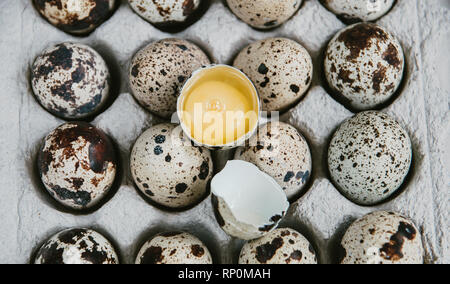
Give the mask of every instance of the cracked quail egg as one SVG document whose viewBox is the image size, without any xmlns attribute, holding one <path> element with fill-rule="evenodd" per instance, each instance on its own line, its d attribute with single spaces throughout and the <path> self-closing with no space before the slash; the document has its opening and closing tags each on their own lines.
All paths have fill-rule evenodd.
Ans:
<svg viewBox="0 0 450 284">
<path fill-rule="evenodd" d="M 332 12 L 338 16 L 343 22 L 348 23 L 353 23 L 363 21 L 374 21 L 386 14 L 391 9 L 395 2 L 395 0 L 321 0 L 324 6 L 328 8 Z"/>
<path fill-rule="evenodd" d="M 330 87 L 340 101 L 346 106 L 358 111 L 374 109 L 380 107 L 391 99 L 400 85 L 402 80 L 404 69 L 404 56 L 402 48 L 398 40 L 389 32 L 384 28 L 375 24 L 365 23 L 360 23 L 346 28 L 336 34 L 327 47 L 324 65 L 326 78 Z"/>
<path fill-rule="evenodd" d="M 183 232 L 169 232 L 160 234 L 145 243 L 140 250 L 136 259 L 136 264 L 212 264 L 212 257 L 207 247 L 203 243 L 203 242 L 193 235 Z"/>
<path fill-rule="evenodd" d="M 312 167 L 312 160 L 310 150 L 306 140 L 293 126 L 282 122 L 270 122 L 259 128 L 257 135 L 253 136 L 249 141 L 245 147 L 241 147 L 236 150 L 235 159 L 242 160 L 255 164 L 261 170 L 276 180 L 282 188 L 289 199 L 291 199 L 300 193 L 308 182 L 310 178 Z"/>
<path fill-rule="evenodd" d="M 31 83 L 35 96 L 41 105 L 52 114 L 65 119 L 81 119 L 96 114 L 104 105 L 109 95 L 110 86 L 109 82 L 110 78 L 110 74 L 107 65 L 101 56 L 94 50 L 88 46 L 76 43 L 62 43 L 45 50 L 35 61 L 32 67 L 31 74 Z"/>
<path fill-rule="evenodd" d="M 99 129 L 87 123 L 81 122 L 72 122 L 61 125 L 50 133 L 45 139 L 38 156 L 38 167 L 41 179 L 45 187 L 55 200 L 65 206 L 78 210 L 87 209 L 96 205 L 106 196 L 114 182 L 118 165 L 117 164 L 116 156 L 114 146 L 110 139 Z"/>
<path fill-rule="evenodd" d="M 103 236 L 97 232 L 89 229 L 79 228 L 76 228 L 65 230 L 53 236 L 41 247 L 36 256 L 34 262 L 36 264 L 119 264 L 119 259 L 112 244 Z"/>
<path fill-rule="evenodd" d="M 200 200 L 207 192 L 210 179 L 211 180 L 213 172 L 213 165 L 210 150 L 199 147 L 195 147 L 188 141 L 184 139 L 181 127 L 174 124 L 164 123 L 152 127 L 143 133 L 137 140 L 131 153 L 130 162 L 132 176 L 138 188 L 144 193 L 146 197 L 159 204 L 166 207 L 179 209 L 191 206 Z"/>
<path fill-rule="evenodd" d="M 354 222 L 347 230 L 341 242 L 343 255 L 342 264 L 423 264 L 423 247 L 420 233 L 412 221 L 396 213 L 381 211 L 369 214 Z"/>
<path fill-rule="evenodd" d="M 146 46 L 136 54 L 132 60 L 129 72 L 129 80 L 131 89 L 133 94 L 139 103 L 152 113 L 164 118 L 170 118 L 176 111 L 177 99 L 179 95 L 179 91 L 186 79 L 196 70 L 203 66 L 211 64 L 208 57 L 201 49 L 192 43 L 179 39 L 165 39 Z"/>
<path fill-rule="evenodd" d="M 328 163 L 331 179 L 342 194 L 355 203 L 362 205 L 374 205 L 384 201 L 394 194 L 401 185 L 409 172 L 412 159 L 412 146 L 408 134 L 399 123 L 385 113 L 373 111 L 360 113 L 342 124 L 334 134 L 330 143 L 328 153 Z"/>
<path fill-rule="evenodd" d="M 269 38 L 253 43 L 242 50 L 234 61 L 233 65 L 245 73 L 254 83 L 257 89 L 262 102 L 262 109 L 265 111 L 285 111 L 291 107 L 304 97 L 311 83 L 313 74 L 313 65 L 311 57 L 306 49 L 298 43 L 292 40 L 284 38 Z"/>
</svg>

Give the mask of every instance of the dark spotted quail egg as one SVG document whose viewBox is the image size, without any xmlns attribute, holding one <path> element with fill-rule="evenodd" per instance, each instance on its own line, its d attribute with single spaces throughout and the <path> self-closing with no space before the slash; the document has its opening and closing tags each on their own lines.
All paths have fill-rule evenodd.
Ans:
<svg viewBox="0 0 450 284">
<path fill-rule="evenodd" d="M 182 232 L 170 232 L 168 233 L 163 233 L 156 236 L 144 244 L 140 250 L 136 259 L 136 264 L 212 264 L 212 257 L 207 247 L 196 237 L 190 234 Z"/>
<path fill-rule="evenodd" d="M 312 166 L 312 161 L 309 147 L 304 137 L 291 125 L 281 122 L 272 122 L 261 127 L 256 135 L 251 138 L 247 146 L 238 148 L 235 154 L 235 159 L 243 160 L 255 164 L 261 170 L 276 180 L 286 194 L 289 200 L 299 194 L 308 182 L 311 174 Z"/>
<path fill-rule="evenodd" d="M 262 107 L 264 111 L 285 111 L 296 103 L 305 96 L 306 92 L 312 81 L 313 65 L 311 57 L 305 48 L 298 43 L 292 40 L 284 38 L 271 38 L 253 43 L 242 50 L 235 60 L 233 65 L 244 72 L 254 83 L 260 96 L 262 103 Z"/>
<path fill-rule="evenodd" d="M 35 61 L 32 67 L 31 78 L 32 87 L 35 95 L 40 104 L 51 113 L 59 117 L 67 119 L 79 119 L 87 117 L 97 113 L 104 105 L 109 95 L 110 86 L 109 81 L 110 75 L 106 63 L 98 53 L 88 46 L 76 43 L 62 43 L 45 50 Z"/>
<path fill-rule="evenodd" d="M 117 164 L 114 146 L 109 138 L 100 130 L 89 124 L 82 122 L 71 122 L 63 125 L 57 128 L 46 137 L 38 157 L 38 167 L 41 179 L 45 187 L 55 200 L 67 207 L 78 210 L 90 208 L 99 203 L 109 191 L 114 181 L 117 169 Z"/>
<path fill-rule="evenodd" d="M 281 25 L 291 18 L 299 9 L 303 1 L 301 0 L 290 0 L 276 1 L 276 3 L 272 0 L 256 0 L 252 1 L 232 0 L 227 0 L 228 6 L 236 16 L 249 25 L 258 29 L 269 29 L 277 27 Z"/>
<path fill-rule="evenodd" d="M 210 151 L 206 149 L 192 146 L 191 143 L 183 140 L 181 127 L 177 127 L 175 124 L 164 123 L 152 127 L 143 133 L 137 140 L 132 150 L 130 163 L 132 176 L 138 188 L 149 198 L 155 202 L 166 207 L 173 208 L 185 208 L 193 205 L 205 196 L 213 171 L 213 165 Z"/>
<path fill-rule="evenodd" d="M 382 211 L 369 214 L 354 222 L 347 230 L 341 242 L 343 257 L 341 264 L 423 264 L 423 247 L 420 233 L 412 221 L 395 213 Z"/>
<path fill-rule="evenodd" d="M 245 244 L 241 251 L 239 259 L 239 264 L 317 264 L 317 260 L 314 248 L 307 239 L 295 230 L 287 228 L 280 228 L 273 231 L 267 235 L 259 239 L 248 242 Z"/>
<path fill-rule="evenodd" d="M 115 6 L 115 0 L 81 0 L 77 1 L 71 0 L 33 0 L 36 8 L 43 17 L 53 25 L 66 32 L 79 35 L 88 33 L 92 31 L 104 22 L 111 14 Z"/>
<path fill-rule="evenodd" d="M 335 14 L 342 20 L 347 23 L 353 23 L 363 21 L 372 21 L 376 20 L 386 14 L 391 9 L 395 2 L 395 0 L 321 0 L 325 7 Z"/>
<path fill-rule="evenodd" d="M 412 158 L 412 148 L 409 136 L 399 123 L 385 113 L 373 111 L 363 112 L 344 122 L 335 133 L 331 141 L 328 152 L 328 163 L 331 179 L 344 196 L 358 204 L 365 205 L 374 205 L 384 201 L 396 192 L 408 174 Z"/>
<path fill-rule="evenodd" d="M 37 254 L 34 261 L 35 264 L 119 264 L 119 259 L 112 244 L 103 236 L 97 232 L 89 229 L 79 228 L 81 229 L 75 228 L 62 231 L 49 239 L 40 249 Z"/>
<path fill-rule="evenodd" d="M 390 100 L 400 85 L 403 76 L 404 64 L 404 56 L 402 48 L 399 42 L 392 34 L 382 27 L 374 24 L 364 23 L 360 23 L 349 27 L 337 33 L 335 37 L 331 40 L 327 48 L 324 65 L 326 78 L 329 85 L 340 101 L 350 108 L 359 111 L 377 108 Z"/>
<path fill-rule="evenodd" d="M 197 46 L 187 41 L 179 39 L 164 39 L 164 40 L 150 44 L 138 52 L 132 60 L 129 72 L 130 87 L 137 101 L 151 112 L 165 118 L 169 118 L 176 112 L 177 98 L 179 94 L 179 89 L 187 78 L 196 70 L 205 65 L 209 65 L 210 61 L 204 52 Z"/>
</svg>

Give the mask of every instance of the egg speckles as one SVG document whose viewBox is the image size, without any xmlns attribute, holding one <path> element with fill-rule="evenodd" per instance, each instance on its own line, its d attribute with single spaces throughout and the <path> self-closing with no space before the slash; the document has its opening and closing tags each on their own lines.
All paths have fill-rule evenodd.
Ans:
<svg viewBox="0 0 450 284">
<path fill-rule="evenodd" d="M 33 0 L 36 8 L 43 17 L 53 25 L 66 32 L 74 34 L 85 34 L 91 32 L 101 24 L 109 17 L 115 6 L 115 0 L 86 0 L 82 1 L 60 0 Z"/>
<path fill-rule="evenodd" d="M 194 147 L 189 143 L 184 143 L 181 137 L 182 133 L 181 128 L 173 124 L 164 123 L 152 127 L 141 135 L 136 142 L 131 153 L 131 170 L 133 178 L 138 188 L 149 198 L 155 202 L 166 207 L 173 208 L 181 208 L 188 207 L 196 203 L 205 195 L 209 181 L 212 177 L 213 169 L 213 165 L 211 155 L 209 150 L 198 147 Z"/>
<path fill-rule="evenodd" d="M 386 200 L 401 186 L 409 171 L 412 158 L 412 148 L 410 139 L 406 131 L 391 117 L 381 112 L 370 111 L 361 113 L 346 121 L 338 128 L 331 141 L 328 152 L 328 163 L 331 179 L 344 196 L 358 204 L 365 205 L 374 205 Z"/>
<path fill-rule="evenodd" d="M 38 157 L 38 167 L 41 179 L 45 187 L 55 200 L 67 207 L 78 210 L 90 208 L 99 203 L 102 198 L 107 194 L 113 184 L 117 169 L 117 164 L 114 146 L 108 137 L 100 130 L 87 123 L 77 122 L 62 125 L 50 133 L 45 139 Z"/>
<path fill-rule="evenodd" d="M 340 101 L 341 101 L 349 107 L 358 111 L 373 109 L 389 101 L 400 85 L 403 76 L 404 64 L 404 56 L 402 48 L 397 39 L 390 33 L 382 27 L 374 24 L 360 23 L 349 27 L 337 33 L 335 37 L 331 40 L 327 48 L 324 65 L 326 78 L 329 85 Z"/>
<path fill-rule="evenodd" d="M 332 12 L 337 15 L 340 19 L 346 23 L 353 23 L 361 21 L 372 21 L 376 20 L 386 14 L 391 9 L 394 4 L 395 0 L 367 0 L 363 1 L 359 0 L 321 0 L 325 7 L 326 7 Z"/>
<path fill-rule="evenodd" d="M 251 241 L 245 244 L 241 251 L 239 259 L 239 264 L 317 264 L 317 259 L 314 249 L 307 239 L 295 230 L 287 228 L 281 228 L 273 231 L 267 235 L 259 239 Z"/>
<path fill-rule="evenodd" d="M 145 243 L 139 252 L 136 260 L 136 264 L 212 264 L 212 257 L 207 247 L 196 237 L 190 234 L 182 232 L 171 232 L 167 233 L 163 233 L 156 236 L 152 239 Z"/>
<path fill-rule="evenodd" d="M 35 264 L 119 264 L 119 259 L 111 243 L 104 237 L 100 234 L 92 230 L 81 228 L 76 228 L 63 231 L 50 238 L 40 249 L 37 254 L 34 261 Z"/>
<path fill-rule="evenodd" d="M 423 247 L 420 233 L 414 224 L 410 219 L 403 217 L 396 213 L 380 211 L 369 214 L 354 222 L 347 230 L 341 242 L 344 254 L 342 261 L 343 264 L 423 264 Z"/>
<path fill-rule="evenodd" d="M 210 62 L 206 54 L 197 46 L 187 41 L 179 39 L 167 39 L 150 44 L 138 52 L 132 60 L 129 72 L 130 86 L 133 94 L 140 104 L 153 113 L 165 118 L 170 118 L 172 114 L 176 112 L 176 107 L 179 91 L 185 80 L 196 70 L 205 65 L 209 65 Z"/>
<path fill-rule="evenodd" d="M 311 175 L 312 165 L 312 160 L 309 147 L 304 137 L 291 125 L 281 122 L 273 122 L 265 125 L 260 128 L 257 135 L 252 137 L 249 142 L 249 146 L 238 148 L 235 155 L 235 159 L 243 160 L 254 164 L 261 170 L 276 180 L 288 197 L 290 199 L 298 195 L 309 181 Z"/>
<path fill-rule="evenodd" d="M 229 7 L 236 16 L 249 25 L 258 29 L 269 29 L 277 27 L 281 25 L 292 17 L 299 9 L 303 1 L 301 0 L 291 0 L 279 1 L 275 4 L 272 0 L 243 1 L 239 0 L 226 0 Z"/>
<path fill-rule="evenodd" d="M 240 52 L 234 62 L 234 66 L 244 72 L 254 83 L 260 96 L 262 103 L 262 109 L 265 111 L 284 111 L 303 98 L 307 90 L 311 83 L 313 74 L 313 65 L 312 60 L 307 50 L 298 43 L 289 39 L 283 38 L 271 38 L 253 43 Z"/>
<path fill-rule="evenodd" d="M 47 49 L 36 59 L 32 67 L 31 74 L 31 82 L 34 93 L 38 101 L 43 107 L 56 116 L 67 119 L 78 119 L 87 117 L 97 113 L 104 105 L 109 95 L 110 86 L 109 83 L 110 76 L 107 65 L 100 55 L 90 47 L 81 44 L 69 43 L 63 43 Z"/>
</svg>

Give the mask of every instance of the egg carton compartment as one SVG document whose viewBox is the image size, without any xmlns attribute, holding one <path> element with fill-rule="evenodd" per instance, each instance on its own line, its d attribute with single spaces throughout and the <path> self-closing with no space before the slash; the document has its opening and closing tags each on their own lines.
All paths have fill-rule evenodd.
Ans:
<svg viewBox="0 0 450 284">
<path fill-rule="evenodd" d="M 448 47 L 449 29 L 449 6 L 443 1 L 398 0 L 391 12 L 376 22 L 396 35 L 403 47 L 407 64 L 402 85 L 394 99 L 381 109 L 395 118 L 409 133 L 413 146 L 413 165 L 406 181 L 396 196 L 380 205 L 369 207 L 358 206 L 341 195 L 330 180 L 326 160 L 329 140 L 339 125 L 354 114 L 330 95 L 323 77 L 323 53 L 329 40 L 345 25 L 316 0 L 306 0 L 299 11 L 281 27 L 268 31 L 255 30 L 236 18 L 220 0 L 212 0 L 201 19 L 183 31 L 173 34 L 160 31 L 135 14 L 123 0 L 111 18 L 87 37 L 74 37 L 59 31 L 41 18 L 28 0 L 4 1 L 0 4 L 0 20 L 3 38 L 0 46 L 2 98 L 4 109 L 0 114 L 0 144 L 0 176 L 2 180 L 0 205 L 2 240 L 0 244 L 0 263 L 28 263 L 42 243 L 58 231 L 73 227 L 93 228 L 104 234 L 115 246 L 123 263 L 133 263 L 141 245 L 155 234 L 166 231 L 187 231 L 202 240 L 210 250 L 215 263 L 236 263 L 244 241 L 232 238 L 222 231 L 216 221 L 210 195 L 194 207 L 182 212 L 173 212 L 152 205 L 140 195 L 134 185 L 129 168 L 130 151 L 136 139 L 149 127 L 164 121 L 150 114 L 135 101 L 128 86 L 128 69 L 130 60 L 137 50 L 151 42 L 170 37 L 186 39 L 198 44 L 216 63 L 232 64 L 234 57 L 245 47 L 254 41 L 271 37 L 286 37 L 301 43 L 311 55 L 314 63 L 314 76 L 307 96 L 297 105 L 281 116 L 281 120 L 292 124 L 306 137 L 311 150 L 313 165 L 311 180 L 306 192 L 293 202 L 281 226 L 296 229 L 310 241 L 318 254 L 320 263 L 334 263 L 338 261 L 340 240 L 351 222 L 370 212 L 381 210 L 395 211 L 412 219 L 421 232 L 427 263 L 449 263 L 448 204 L 448 165 L 439 154 L 447 155 L 450 121 L 448 111 L 449 89 L 444 80 L 438 81 L 426 72 L 445 72 L 445 68 L 435 64 L 437 55 Z M 79 42 L 91 46 L 101 54 L 109 66 L 112 75 L 113 95 L 105 110 L 89 122 L 105 131 L 114 141 L 120 157 L 119 176 L 113 189 L 105 202 L 85 214 L 79 214 L 63 208 L 52 199 L 42 185 L 37 172 L 36 159 L 43 138 L 52 130 L 64 122 L 44 110 L 33 96 L 29 81 L 30 68 L 36 58 L 44 48 L 65 41 Z M 215 172 L 222 168 L 234 151 L 214 152 Z M 429 38 L 440 42 L 443 49 L 439 50 Z"/>
</svg>

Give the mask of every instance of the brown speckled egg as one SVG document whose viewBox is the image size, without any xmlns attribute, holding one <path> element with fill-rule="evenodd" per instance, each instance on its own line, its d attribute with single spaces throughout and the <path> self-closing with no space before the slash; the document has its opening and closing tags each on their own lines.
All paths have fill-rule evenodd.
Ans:
<svg viewBox="0 0 450 284">
<path fill-rule="evenodd" d="M 182 232 L 170 232 L 166 233 L 163 233 L 156 236 L 144 244 L 137 255 L 135 264 L 212 264 L 212 257 L 207 247 L 203 243 L 203 242 L 196 237 L 190 234 Z"/>
<path fill-rule="evenodd" d="M 31 70 L 31 84 L 35 95 L 40 104 L 48 111 L 57 116 L 66 119 L 79 119 L 94 115 L 99 112 L 106 102 L 109 95 L 110 86 L 109 82 L 110 78 L 110 74 L 107 65 L 101 56 L 94 50 L 88 46 L 76 43 L 62 43 L 45 50 L 35 61 Z"/>
<path fill-rule="evenodd" d="M 333 135 L 328 152 L 328 163 L 331 179 L 342 194 L 355 203 L 363 205 L 374 205 L 384 201 L 396 192 L 403 182 L 409 171 L 412 159 L 412 146 L 408 134 L 399 123 L 385 113 L 373 111 L 363 112 L 344 122 Z"/>
<path fill-rule="evenodd" d="M 285 111 L 304 97 L 311 83 L 313 74 L 313 65 L 311 57 L 305 48 L 298 43 L 292 40 L 284 38 L 269 38 L 252 44 L 243 49 L 234 61 L 233 65 L 244 72 L 254 83 L 260 96 L 262 103 L 262 109 L 265 111 Z"/>
<path fill-rule="evenodd" d="M 79 228 L 65 230 L 51 237 L 40 249 L 35 257 L 34 264 L 119 264 L 119 259 L 112 244 L 103 236 L 97 232 L 89 229 Z"/>
<path fill-rule="evenodd" d="M 291 18 L 298 10 L 304 0 L 286 0 L 274 2 L 273 0 L 255 0 L 251 1 L 233 0 L 226 0 L 229 7 L 236 16 L 249 25 L 258 29 L 269 29 L 277 27 L 281 25 Z"/>
<path fill-rule="evenodd" d="M 326 78 L 330 87 L 341 102 L 348 107 L 357 111 L 373 109 L 379 107 L 390 100 L 400 85 L 403 76 L 404 64 L 404 56 L 402 48 L 399 42 L 392 34 L 382 27 L 374 24 L 364 23 L 360 23 L 346 28 L 336 34 L 327 47 L 324 65 Z"/>
<path fill-rule="evenodd" d="M 411 220 L 396 213 L 381 211 L 369 214 L 354 222 L 347 230 L 341 242 L 343 257 L 341 264 L 423 264 L 423 248 L 421 236 L 419 231 Z"/>
<path fill-rule="evenodd" d="M 100 202 L 109 191 L 114 181 L 117 169 L 117 164 L 114 146 L 110 139 L 99 129 L 87 123 L 81 122 L 72 122 L 61 125 L 49 134 L 45 139 L 38 157 L 38 167 L 41 179 L 45 187 L 55 200 L 67 207 L 80 210 L 90 208 Z"/>
<path fill-rule="evenodd" d="M 68 33 L 79 35 L 83 35 L 92 31 L 104 22 L 110 15 L 112 13 L 115 6 L 115 0 L 85 0 L 81 1 L 65 0 L 33 0 L 35 7 L 44 18 L 49 22 L 60 29 Z"/>
<path fill-rule="evenodd" d="M 255 164 L 259 169 L 275 179 L 282 188 L 286 194 L 288 199 L 296 197 L 304 188 L 310 179 L 312 167 L 312 160 L 310 150 L 307 142 L 303 136 L 291 125 L 281 122 L 272 122 L 263 126 L 258 130 L 258 134 L 252 137 L 247 146 L 238 148 L 235 154 L 235 159 L 242 160 Z"/>
<path fill-rule="evenodd" d="M 187 41 L 179 39 L 165 39 L 160 41 L 150 44 L 138 52 L 132 60 L 129 72 L 129 80 L 131 89 L 133 94 L 140 104 L 153 113 L 161 117 L 170 118 L 176 111 L 177 98 L 181 87 L 186 79 L 196 70 L 205 65 L 211 64 L 208 57 L 199 47 Z"/>
<path fill-rule="evenodd" d="M 362 21 L 374 21 L 386 14 L 391 9 L 395 2 L 395 0 L 367 0 L 363 1 L 359 0 L 321 0 L 324 6 L 328 8 L 332 12 L 338 16 L 343 22 L 348 23 L 354 23 Z"/>
<path fill-rule="evenodd" d="M 307 239 L 295 230 L 287 228 L 280 228 L 271 232 L 267 235 L 259 239 L 250 241 L 245 244 L 241 251 L 239 259 L 239 264 L 317 264 L 317 259 L 315 251 L 313 247 Z"/>
<path fill-rule="evenodd" d="M 209 150 L 199 147 L 192 146 L 190 142 L 184 140 L 181 127 L 173 124 L 163 123 L 152 127 L 143 133 L 137 140 L 133 148 L 130 159 L 131 172 L 134 180 L 138 188 L 149 198 L 155 202 L 166 207 L 178 209 L 188 207 L 193 205 L 205 196 L 209 182 L 212 177 L 213 169 L 213 165 L 211 155 Z"/>
</svg>

